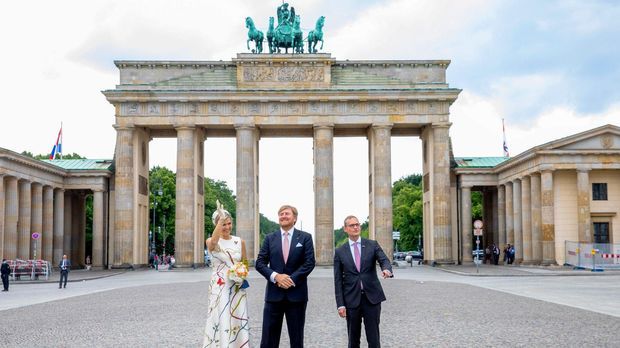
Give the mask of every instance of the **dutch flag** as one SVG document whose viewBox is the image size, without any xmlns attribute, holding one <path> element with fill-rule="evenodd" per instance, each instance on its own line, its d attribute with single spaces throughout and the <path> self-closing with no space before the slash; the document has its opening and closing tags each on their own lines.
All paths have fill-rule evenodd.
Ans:
<svg viewBox="0 0 620 348">
<path fill-rule="evenodd" d="M 58 153 L 61 157 L 62 160 L 62 124 L 61 127 L 57 137 L 57 140 L 55 144 L 52 149 L 50 156 L 50 160 L 54 160 Z"/>
</svg>

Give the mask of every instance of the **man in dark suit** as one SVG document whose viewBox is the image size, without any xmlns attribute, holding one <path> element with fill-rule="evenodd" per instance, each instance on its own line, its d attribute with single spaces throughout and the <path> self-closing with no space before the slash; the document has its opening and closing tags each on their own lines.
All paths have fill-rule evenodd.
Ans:
<svg viewBox="0 0 620 348">
<path fill-rule="evenodd" d="M 1 277 L 3 285 L 3 290 L 1 291 L 9 291 L 9 283 L 10 267 L 6 259 L 3 259 L 0 268 Z"/>
<path fill-rule="evenodd" d="M 261 347 L 279 347 L 283 317 L 286 316 L 287 325 L 291 347 L 303 347 L 305 315 L 308 298 L 307 278 L 315 266 L 315 258 L 312 238 L 309 233 L 294 228 L 298 213 L 296 208 L 285 204 L 278 210 L 280 229 L 266 236 L 256 260 L 255 269 L 268 280 L 265 293 L 261 342 Z"/>
<path fill-rule="evenodd" d="M 338 307 L 338 314 L 347 321 L 348 347 L 360 347 L 361 325 L 363 319 L 369 348 L 380 347 L 379 323 L 380 323 L 381 304 L 386 298 L 378 278 L 376 268 L 377 261 L 381 266 L 383 279 L 393 277 L 391 265 L 389 260 L 377 242 L 373 240 L 364 239 L 360 237 L 361 229 L 358 219 L 354 216 L 348 216 L 344 222 L 344 230 L 349 237 L 345 244 L 336 249 L 334 257 L 334 278 L 336 303 Z"/>
<path fill-rule="evenodd" d="M 63 255 L 63 257 L 59 264 L 60 272 L 60 276 L 59 289 L 62 288 L 66 288 L 69 270 L 70 270 L 71 264 L 70 260 L 68 260 L 66 255 Z M 64 280 L 64 287 L 63 284 L 63 278 Z"/>
</svg>

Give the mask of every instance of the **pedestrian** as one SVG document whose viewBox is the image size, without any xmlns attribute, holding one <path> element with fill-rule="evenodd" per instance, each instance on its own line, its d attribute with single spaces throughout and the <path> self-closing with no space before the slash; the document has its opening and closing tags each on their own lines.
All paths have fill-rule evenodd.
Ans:
<svg viewBox="0 0 620 348">
<path fill-rule="evenodd" d="M 1 277 L 3 285 L 3 290 L 4 292 L 9 291 L 9 283 L 10 267 L 6 259 L 2 259 L 2 264 L 0 268 Z"/>
<path fill-rule="evenodd" d="M 490 264 L 492 263 L 491 261 L 492 253 L 491 246 L 489 245 L 487 245 L 486 249 L 485 247 L 485 251 L 484 262 L 482 263 L 486 264 L 488 260 L 489 265 Z"/>
<path fill-rule="evenodd" d="M 510 260 L 510 264 L 513 264 L 515 259 L 515 253 L 516 251 L 514 245 L 511 245 L 509 250 Z"/>
<path fill-rule="evenodd" d="M 85 262 L 86 266 L 87 271 L 88 270 L 91 270 L 92 267 L 91 258 L 89 254 L 86 258 Z"/>
<path fill-rule="evenodd" d="M 493 255 L 493 263 L 494 265 L 498 265 L 500 253 L 500 250 L 497 245 L 496 246 L 494 242 L 492 245 Z"/>
<path fill-rule="evenodd" d="M 154 270 L 158 270 L 159 261 L 159 257 L 156 253 L 154 256 L 153 263 L 153 267 L 156 269 Z"/>
<path fill-rule="evenodd" d="M 354 216 L 348 216 L 344 221 L 344 231 L 349 237 L 346 243 L 336 249 L 334 257 L 334 279 L 336 303 L 339 316 L 346 319 L 348 338 L 348 347 L 360 348 L 361 326 L 363 319 L 368 347 L 380 347 L 380 335 L 379 328 L 381 309 L 381 304 L 386 298 L 377 275 L 376 266 L 378 262 L 381 269 L 381 274 L 384 279 L 393 277 L 391 263 L 378 243 L 373 240 L 361 238 L 361 229 L 358 219 Z"/>
<path fill-rule="evenodd" d="M 71 264 L 70 260 L 68 258 L 67 260 L 67 255 L 63 255 L 63 257 L 59 264 L 60 272 L 60 274 L 59 289 L 64 288 L 66 288 L 66 286 L 68 278 L 68 274 L 70 270 Z M 63 283 L 63 278 L 64 280 L 64 286 Z"/>
<path fill-rule="evenodd" d="M 278 211 L 278 215 L 280 228 L 265 237 L 255 263 L 255 269 L 267 279 L 262 325 L 261 347 L 279 347 L 283 320 L 285 315 L 291 347 L 303 347 L 306 308 L 308 300 L 308 291 L 307 278 L 315 266 L 315 258 L 312 237 L 309 233 L 294 228 L 298 215 L 297 209 L 289 205 L 283 205 Z"/>
</svg>

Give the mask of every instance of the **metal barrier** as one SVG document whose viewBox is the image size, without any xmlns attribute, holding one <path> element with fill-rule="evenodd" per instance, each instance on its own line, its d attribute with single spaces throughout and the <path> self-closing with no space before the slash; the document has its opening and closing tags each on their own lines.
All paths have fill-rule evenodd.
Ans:
<svg viewBox="0 0 620 348">
<path fill-rule="evenodd" d="M 620 244 L 602 243 L 586 243 L 566 241 L 565 246 L 566 253 L 565 258 L 565 264 L 572 266 L 576 269 L 589 269 L 593 271 L 601 271 L 605 269 L 620 269 Z"/>
<path fill-rule="evenodd" d="M 30 280 L 38 279 L 39 276 L 44 276 L 47 281 L 51 272 L 51 263 L 47 261 L 43 260 L 21 260 L 17 259 L 15 260 L 7 260 L 11 271 L 10 275 L 13 280 L 19 280 L 23 276 L 28 276 Z"/>
</svg>

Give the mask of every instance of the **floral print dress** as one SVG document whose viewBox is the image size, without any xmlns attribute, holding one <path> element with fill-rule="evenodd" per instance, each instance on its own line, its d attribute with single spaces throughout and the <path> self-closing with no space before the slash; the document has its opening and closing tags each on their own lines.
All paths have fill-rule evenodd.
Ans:
<svg viewBox="0 0 620 348">
<path fill-rule="evenodd" d="M 211 252 L 213 269 L 209 286 L 209 301 L 203 347 L 249 347 L 250 343 L 249 330 L 249 322 L 246 290 L 241 288 L 234 282 L 228 278 L 228 271 L 235 262 L 241 261 L 242 255 L 242 245 L 240 237 L 232 236 L 228 241 L 220 237 L 217 247 Z"/>
</svg>

